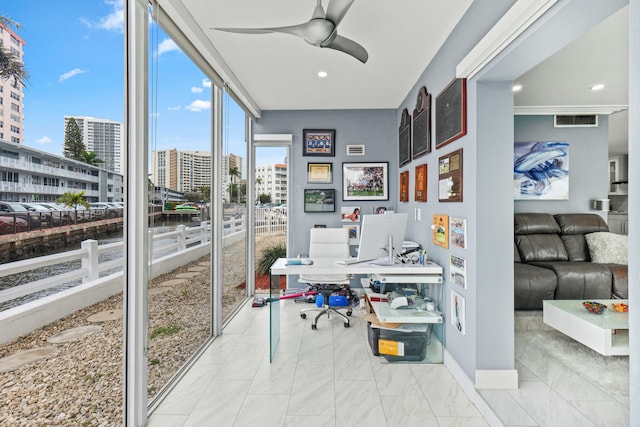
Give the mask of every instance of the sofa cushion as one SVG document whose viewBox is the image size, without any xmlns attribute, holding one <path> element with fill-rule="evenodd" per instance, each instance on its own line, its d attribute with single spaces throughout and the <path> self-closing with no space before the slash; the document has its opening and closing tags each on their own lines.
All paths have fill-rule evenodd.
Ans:
<svg viewBox="0 0 640 427">
<path fill-rule="evenodd" d="M 567 261 L 569 258 L 562 241 L 558 235 L 554 234 L 533 234 L 531 235 L 519 235 L 515 236 L 515 241 L 519 251 L 522 262 L 559 261 Z"/>
<path fill-rule="evenodd" d="M 572 234 L 568 235 L 562 235 L 561 238 L 567 252 L 569 261 L 587 262 L 591 260 L 587 243 L 584 235 L 580 234 Z"/>
<path fill-rule="evenodd" d="M 537 310 L 542 309 L 542 301 L 547 300 L 554 299 L 556 284 L 556 276 L 551 270 L 523 263 L 516 263 L 514 266 L 514 308 L 517 310 Z"/>
<path fill-rule="evenodd" d="M 612 298 L 628 299 L 628 265 L 608 264 L 607 267 L 611 270 L 613 282 L 612 285 Z"/>
<path fill-rule="evenodd" d="M 589 250 L 591 261 L 595 263 L 612 264 L 617 264 L 628 265 L 628 236 L 605 232 L 586 233 L 585 237 Z"/>
<path fill-rule="evenodd" d="M 560 234 L 560 227 L 552 215 L 544 213 L 516 213 L 514 216 L 514 231 L 515 235 L 542 234 Z"/>
<path fill-rule="evenodd" d="M 596 214 L 583 213 L 581 214 L 556 214 L 554 217 L 561 229 L 561 234 L 565 235 L 584 234 L 596 232 L 605 232 L 609 231 L 608 227 L 603 218 Z"/>
<path fill-rule="evenodd" d="M 607 299 L 611 298 L 612 290 L 612 275 L 610 269 L 605 265 L 588 262 L 577 262 L 568 261 L 564 262 L 546 262 L 536 263 L 535 265 L 551 269 L 556 274 L 557 282 L 555 293 L 555 299 Z"/>
</svg>

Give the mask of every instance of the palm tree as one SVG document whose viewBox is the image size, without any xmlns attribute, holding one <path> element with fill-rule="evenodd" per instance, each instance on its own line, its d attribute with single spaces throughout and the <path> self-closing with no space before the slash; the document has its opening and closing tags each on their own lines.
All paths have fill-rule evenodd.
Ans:
<svg viewBox="0 0 640 427">
<path fill-rule="evenodd" d="M 229 172 L 230 180 L 232 184 L 235 183 L 235 178 L 240 178 L 241 174 L 238 168 L 236 167 L 230 167 Z M 233 189 L 233 185 L 229 187 L 231 188 L 230 196 L 231 202 L 233 199 L 232 191 Z"/>
<path fill-rule="evenodd" d="M 20 57 L 11 51 L 0 48 L 0 79 L 5 80 L 13 78 L 16 85 L 18 84 L 25 86 L 26 81 L 28 81 L 28 74 Z M 0 16 L 0 25 L 7 28 L 12 27 L 18 29 L 22 26 L 6 16 Z"/>
<path fill-rule="evenodd" d="M 74 209 L 75 213 L 74 219 L 77 223 L 77 211 L 79 206 L 83 206 L 85 209 L 89 209 L 91 206 L 89 202 L 84 198 L 84 191 L 81 191 L 78 193 L 65 192 L 60 198 L 56 199 L 56 203 L 59 203 Z"/>
<path fill-rule="evenodd" d="M 98 158 L 95 153 L 96 152 L 83 150 L 80 154 L 80 158 L 79 160 L 87 164 L 92 165 L 98 165 L 106 162 L 103 160 Z"/>
</svg>

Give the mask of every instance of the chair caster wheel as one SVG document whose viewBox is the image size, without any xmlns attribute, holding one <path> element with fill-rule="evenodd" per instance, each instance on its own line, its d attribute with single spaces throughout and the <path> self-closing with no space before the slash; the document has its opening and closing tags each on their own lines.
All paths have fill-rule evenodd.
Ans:
<svg viewBox="0 0 640 427">
<path fill-rule="evenodd" d="M 317 326 L 313 324 L 312 323 L 311 328 L 312 330 L 316 330 L 317 328 Z"/>
<path fill-rule="evenodd" d="M 344 323 L 344 327 L 347 328 L 351 327 L 350 326 L 350 323 Z"/>
<path fill-rule="evenodd" d="M 300 316 L 303 320 L 304 319 L 306 318 L 306 314 L 305 313 L 301 313 Z"/>
<path fill-rule="evenodd" d="M 347 316 L 351 316 L 352 315 L 352 311 L 348 311 L 346 314 Z"/>
</svg>

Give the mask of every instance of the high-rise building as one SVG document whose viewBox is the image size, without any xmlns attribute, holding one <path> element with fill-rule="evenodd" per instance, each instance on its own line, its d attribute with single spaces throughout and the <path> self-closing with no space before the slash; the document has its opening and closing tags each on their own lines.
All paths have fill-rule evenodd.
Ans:
<svg viewBox="0 0 640 427">
<path fill-rule="evenodd" d="M 122 173 L 124 162 L 124 150 L 122 138 L 122 123 L 110 120 L 84 116 L 64 116 L 65 136 L 66 137 L 67 124 L 70 118 L 74 119 L 78 125 L 82 136 L 82 140 L 86 147 L 86 150 L 95 153 L 97 158 L 105 162 L 100 165 L 106 169 L 118 173 Z"/>
<path fill-rule="evenodd" d="M 201 187 L 210 187 L 212 174 L 212 161 L 210 152 L 202 151 L 181 151 L 174 149 L 169 149 L 165 150 L 154 150 L 152 154 L 152 164 L 151 179 L 154 185 L 167 188 L 181 192 L 187 192 L 196 191 Z"/>
<path fill-rule="evenodd" d="M 287 164 L 274 164 L 276 165 L 261 166 L 256 168 L 256 193 L 257 197 L 263 194 L 269 195 L 271 198 L 271 202 L 279 204 L 286 203 L 287 197 Z"/>
<path fill-rule="evenodd" d="M 24 125 L 23 126 L 24 117 L 23 112 L 24 108 L 23 95 L 23 88 L 21 84 L 13 79 L 0 80 L 0 138 L 15 143 L 23 143 Z M 5 50 L 13 54 L 22 61 L 23 55 L 23 47 L 26 42 L 10 28 L 0 24 L 0 47 Z"/>
</svg>

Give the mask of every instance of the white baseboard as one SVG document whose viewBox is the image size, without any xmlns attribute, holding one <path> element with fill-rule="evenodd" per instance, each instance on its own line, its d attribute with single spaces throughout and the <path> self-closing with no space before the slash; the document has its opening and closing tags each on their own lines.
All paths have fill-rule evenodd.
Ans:
<svg viewBox="0 0 640 427">
<path fill-rule="evenodd" d="M 476 388 L 481 389 L 518 389 L 518 373 L 516 369 L 505 370 L 476 370 Z"/>
<path fill-rule="evenodd" d="M 505 426 L 498 416 L 477 391 L 476 387 L 457 362 L 445 348 L 444 353 L 444 364 L 456 380 L 469 399 L 473 402 L 486 421 L 493 427 L 505 427 Z"/>
</svg>

